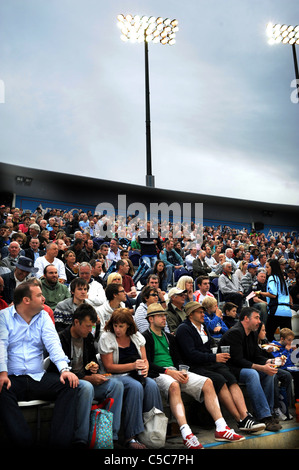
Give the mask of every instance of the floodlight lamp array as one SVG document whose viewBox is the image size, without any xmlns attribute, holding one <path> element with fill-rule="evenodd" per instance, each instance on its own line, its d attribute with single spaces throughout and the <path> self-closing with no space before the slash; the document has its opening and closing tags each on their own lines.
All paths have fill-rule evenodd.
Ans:
<svg viewBox="0 0 299 470">
<path fill-rule="evenodd" d="M 268 23 L 266 30 L 266 33 L 268 37 L 268 43 L 272 45 L 273 44 L 281 43 L 294 45 L 295 44 L 299 45 L 299 25 L 295 26 L 283 24 L 284 25 Z"/>
<path fill-rule="evenodd" d="M 118 20 L 118 26 L 121 31 L 121 38 L 123 41 L 138 42 L 150 42 L 172 45 L 176 43 L 175 37 L 178 30 L 178 23 L 177 19 L 171 20 L 168 18 L 164 19 L 160 17 L 151 17 L 135 15 L 136 16 L 119 14 L 117 18 Z"/>
</svg>

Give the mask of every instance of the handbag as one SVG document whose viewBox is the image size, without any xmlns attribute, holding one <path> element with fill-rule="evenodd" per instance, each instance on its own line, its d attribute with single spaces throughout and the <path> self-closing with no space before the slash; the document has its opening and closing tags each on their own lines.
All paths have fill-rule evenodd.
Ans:
<svg viewBox="0 0 299 470">
<path fill-rule="evenodd" d="M 113 404 L 114 400 L 113 398 L 108 398 L 100 404 L 92 405 L 91 410 L 90 419 L 89 438 L 88 440 L 90 449 L 113 449 L 113 414 L 110 410 Z M 108 409 L 103 409 L 108 405 Z"/>
<path fill-rule="evenodd" d="M 165 446 L 167 429 L 168 419 L 163 412 L 155 407 L 153 407 L 150 411 L 143 413 L 144 431 L 139 434 L 138 437 L 141 442 L 146 445 L 147 448 L 157 449 L 161 448 Z"/>
</svg>

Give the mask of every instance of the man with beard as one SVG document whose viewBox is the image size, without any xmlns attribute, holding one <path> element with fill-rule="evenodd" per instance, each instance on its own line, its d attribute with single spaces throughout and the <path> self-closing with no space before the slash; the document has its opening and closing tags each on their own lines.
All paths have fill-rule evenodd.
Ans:
<svg viewBox="0 0 299 470">
<path fill-rule="evenodd" d="M 71 297 L 69 290 L 65 285 L 59 282 L 58 277 L 58 272 L 56 267 L 52 264 L 48 264 L 44 269 L 44 273 L 41 279 L 42 288 L 42 292 L 45 298 L 45 303 L 54 311 L 58 303 L 67 298 Z"/>
</svg>

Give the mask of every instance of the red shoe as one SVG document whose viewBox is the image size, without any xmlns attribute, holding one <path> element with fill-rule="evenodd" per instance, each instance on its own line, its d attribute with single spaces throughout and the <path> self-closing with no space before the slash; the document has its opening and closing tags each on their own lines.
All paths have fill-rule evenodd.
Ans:
<svg viewBox="0 0 299 470">
<path fill-rule="evenodd" d="M 224 441 L 233 442 L 245 440 L 245 437 L 242 436 L 237 434 L 233 429 L 230 429 L 227 425 L 224 431 L 216 431 L 215 434 L 215 440 L 220 441 Z"/>
<path fill-rule="evenodd" d="M 185 437 L 187 438 L 183 440 L 185 446 L 189 449 L 203 449 L 203 447 L 200 443 L 196 437 L 193 433 L 192 433 Z"/>
</svg>

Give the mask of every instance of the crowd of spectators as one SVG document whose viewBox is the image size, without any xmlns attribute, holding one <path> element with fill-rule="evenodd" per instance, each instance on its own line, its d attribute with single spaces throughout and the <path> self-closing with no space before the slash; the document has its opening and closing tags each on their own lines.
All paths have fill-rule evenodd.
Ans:
<svg viewBox="0 0 299 470">
<path fill-rule="evenodd" d="M 78 308 L 86 303 L 94 308 L 97 318 L 93 329 L 94 347 L 103 353 L 105 368 L 100 360 L 96 370 L 127 371 L 132 361 L 125 366 L 113 363 L 109 347 L 114 334 L 112 316 L 122 308 L 133 317 L 134 328 L 130 326 L 130 338 L 138 338 L 138 350 L 145 362 L 148 345 L 138 337 L 154 324 L 157 331 L 164 330 L 167 337 L 179 338 L 177 346 L 186 362 L 192 363 L 188 354 L 195 355 L 190 348 L 195 325 L 202 339 L 200 361 L 194 365 L 194 371 L 201 376 L 210 377 L 214 384 L 218 398 L 228 405 L 241 430 L 252 425 L 252 430 L 259 427 L 245 408 L 237 383 L 229 370 L 230 359 L 219 352 L 212 352 L 212 347 L 225 343 L 226 333 L 242 319 L 244 328 L 251 331 L 247 321 L 251 316 L 250 312 L 244 316 L 244 308 L 253 307 L 266 329 L 270 305 L 273 309 L 273 299 L 283 295 L 283 302 L 276 305 L 277 321 L 268 323 L 272 342 L 277 327 L 291 329 L 291 318 L 299 309 L 299 239 L 290 233 L 268 238 L 261 232 L 232 229 L 226 226 L 213 227 L 195 225 L 185 226 L 167 221 L 160 221 L 155 232 L 152 222 L 140 218 L 122 217 L 112 221 L 106 216 L 86 211 L 71 212 L 55 209 L 44 211 L 39 207 L 33 212 L 3 205 L 0 208 L 0 311 L 13 305 L 15 288 L 32 278 L 37 279 L 44 299 L 44 308 L 59 334 L 72 327 L 76 333 L 73 317 Z M 225 422 L 219 414 L 216 434 L 223 440 L 243 439 L 226 426 L 217 428 Z M 138 413 L 138 425 L 128 424 L 135 431 L 127 434 L 129 445 L 133 448 L 144 448 L 136 436 L 143 426 Z M 182 434 L 185 445 L 192 448 L 201 447 L 187 424 L 182 423 Z M 267 430 L 277 431 L 281 427 L 267 415 L 263 422 Z M 149 316 L 166 315 L 164 327 L 158 326 L 158 317 L 149 322 Z M 212 384 L 205 379 L 199 387 L 211 390 Z M 152 395 L 159 380 L 147 382 L 147 387 L 152 387 Z M 122 335 L 113 343 L 122 342 L 127 346 L 127 336 Z M 189 333 L 191 340 L 186 351 L 184 344 Z M 172 394 L 172 379 L 167 386 L 167 393 Z M 223 363 L 222 369 L 216 369 L 210 364 Z M 178 380 L 182 384 L 182 377 L 169 373 Z M 270 279 L 275 282 L 276 289 L 269 284 Z M 152 305 L 161 307 L 156 311 L 152 309 Z M 175 370 L 166 364 L 165 370 Z M 126 398 L 131 407 L 132 399 Z M 105 234 L 109 225 L 109 236 Z M 130 421 L 128 413 L 125 420 Z M 124 313 L 120 318 L 127 318 Z M 154 367 L 150 361 L 149 368 Z M 277 278 L 280 284 L 277 289 Z"/>
</svg>

